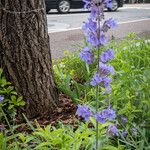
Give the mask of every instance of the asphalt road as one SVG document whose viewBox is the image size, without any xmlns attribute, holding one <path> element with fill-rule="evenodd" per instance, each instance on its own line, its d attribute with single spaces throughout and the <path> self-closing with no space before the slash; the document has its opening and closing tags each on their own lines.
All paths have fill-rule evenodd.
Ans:
<svg viewBox="0 0 150 150">
<path fill-rule="evenodd" d="M 50 39 L 50 43 L 52 55 L 53 60 L 54 59 L 60 58 L 62 57 L 65 50 L 68 50 L 72 52 L 75 51 L 80 50 L 79 46 L 76 45 L 81 45 L 83 44 L 82 39 L 83 41 L 83 33 L 81 29 L 84 20 L 85 22 L 89 14 L 89 12 L 83 12 L 78 10 L 74 11 L 74 9 L 71 13 L 63 15 L 58 14 L 54 11 L 48 14 L 47 17 L 49 27 Z M 133 32 L 137 33 L 141 35 L 150 35 L 150 4 L 135 4 L 133 5 L 126 5 L 122 8 L 121 8 L 116 12 L 105 12 L 107 18 L 113 17 L 114 18 L 119 22 L 119 26 L 114 30 L 110 30 L 107 35 L 110 39 L 112 35 L 116 37 L 118 39 L 125 37 L 128 33 Z"/>
<path fill-rule="evenodd" d="M 53 32 L 60 31 L 70 29 L 82 28 L 80 27 L 82 26 L 84 21 L 86 21 L 88 16 L 89 16 L 89 12 L 84 10 L 85 9 L 73 9 L 75 10 L 71 10 L 69 14 L 58 14 L 56 10 L 54 10 L 50 11 L 48 15 L 47 14 L 48 28 L 49 32 Z M 118 11 L 114 12 L 110 12 L 106 11 L 105 13 L 106 19 L 112 17 L 117 21 L 119 22 L 123 22 L 137 20 L 141 19 L 150 18 L 150 4 L 133 4 L 127 5 L 127 4 L 123 7 L 118 9 Z"/>
</svg>

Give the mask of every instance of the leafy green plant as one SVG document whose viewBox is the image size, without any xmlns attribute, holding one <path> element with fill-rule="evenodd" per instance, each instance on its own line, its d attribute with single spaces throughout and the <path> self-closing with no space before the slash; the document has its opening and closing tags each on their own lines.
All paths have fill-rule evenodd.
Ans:
<svg viewBox="0 0 150 150">
<path fill-rule="evenodd" d="M 137 45 L 136 46 L 137 42 L 136 40 L 132 45 L 125 42 L 127 44 L 126 45 L 125 49 L 118 46 L 118 47 L 116 51 L 116 59 L 112 62 L 115 68 L 116 72 L 116 74 L 114 78 L 113 91 L 114 91 L 111 96 L 115 105 L 119 111 L 118 112 L 119 115 L 123 115 L 128 116 L 129 123 L 135 122 L 138 123 L 145 121 L 149 124 L 150 122 L 149 118 L 150 114 L 150 95 L 149 91 L 150 87 L 150 75 L 149 77 L 150 71 L 150 44 L 145 42 L 144 40 L 140 40 L 142 41 Z"/>
<path fill-rule="evenodd" d="M 150 44 L 139 38 L 133 34 L 131 34 L 119 44 L 115 42 L 109 43 L 111 47 L 116 50 L 115 53 L 115 57 L 116 59 L 111 62 L 115 68 L 115 72 L 114 81 L 112 85 L 113 89 L 113 93 L 110 96 L 115 106 L 119 111 L 119 115 L 129 116 L 129 121 L 131 122 L 137 118 L 138 122 L 149 119 L 150 111 L 150 96 L 149 92 L 150 84 L 150 75 L 149 77 L 150 71 Z M 91 104 L 94 96 L 94 90 L 91 90 L 88 81 L 91 75 L 88 70 L 93 73 L 93 65 L 88 66 L 88 69 L 79 59 L 79 55 L 75 54 L 76 55 L 72 54 L 71 56 L 67 56 L 67 57 L 63 59 L 63 65 L 58 63 L 58 66 L 64 66 L 59 68 L 60 72 L 56 71 L 56 65 L 54 68 L 57 78 L 57 83 L 59 88 L 60 86 L 62 90 L 61 84 L 64 92 L 69 86 L 68 91 L 72 91 L 72 89 L 76 89 L 76 85 L 79 85 L 79 90 L 76 90 L 74 90 L 74 94 L 70 97 L 74 97 L 76 94 L 75 98 L 82 99 L 85 101 L 88 99 L 91 99 Z M 80 71 L 74 69 L 73 73 L 77 75 L 75 76 L 80 76 L 80 82 L 78 82 L 70 72 L 73 68 L 70 67 L 75 65 L 78 61 L 79 66 L 78 69 L 82 70 Z M 105 95 L 104 98 L 109 99 Z M 63 78 L 59 76 L 62 74 Z M 70 61 L 73 56 L 73 60 Z M 78 91 L 81 93 L 78 95 Z M 62 84 L 64 82 L 67 84 Z M 82 71 L 82 75 L 80 74 Z M 83 77 L 87 76 L 87 78 Z M 141 115 L 141 117 L 138 116 Z"/>
<path fill-rule="evenodd" d="M 134 126 L 133 128 L 129 129 L 126 128 L 126 136 L 123 136 L 121 132 L 120 131 L 120 136 L 118 138 L 118 143 L 120 144 L 124 144 L 126 149 L 133 149 L 142 150 L 146 150 L 150 149 L 149 139 L 148 132 L 147 134 L 148 130 L 144 127 Z"/>
<path fill-rule="evenodd" d="M 110 98 L 115 109 L 118 110 L 118 119 L 121 123 L 121 116 L 126 116 L 128 120 L 128 125 L 127 123 L 126 129 L 128 130 L 132 128 L 132 124 L 135 123 L 143 131 L 143 127 L 146 133 L 145 138 L 150 137 L 150 133 L 148 131 L 150 128 L 150 92 L 149 94 L 150 84 L 150 42 L 139 38 L 136 34 L 131 33 L 123 40 L 119 42 L 113 41 L 110 43 L 109 47 L 116 50 L 115 53 L 115 59 L 111 62 L 115 69 L 115 75 L 113 78 L 113 82 L 112 86 L 113 90 L 112 94 L 108 97 L 109 96 L 104 96 L 100 98 L 100 103 L 102 98 L 107 100 L 104 102 L 109 102 Z M 88 69 L 84 70 L 82 75 L 79 74 L 80 78 L 80 84 L 83 85 L 83 88 L 80 88 L 80 93 L 85 93 L 80 95 L 81 103 L 87 103 L 87 101 L 94 106 L 95 94 L 95 89 L 91 89 L 88 82 L 87 82 L 91 76 L 88 70 L 93 73 L 95 67 L 94 64 L 88 66 Z M 74 66 L 74 61 L 68 61 L 68 58 L 64 58 L 65 66 Z M 69 74 L 71 68 L 67 69 L 67 68 L 64 69 L 60 67 L 64 75 Z M 71 81 L 69 84 L 74 81 L 78 83 L 73 77 L 71 73 L 70 75 Z M 80 62 L 79 55 L 76 54 L 76 60 Z M 75 68 L 74 72 L 75 74 L 81 73 L 81 71 L 77 71 Z M 78 67 L 83 70 L 83 64 Z M 140 138 L 138 138 L 136 143 L 140 142 Z M 125 129 L 120 126 L 120 130 Z M 127 147 L 123 146 L 121 142 L 121 147 Z M 88 78 L 83 78 L 87 75 Z M 69 58 L 72 58 L 72 54 Z M 150 140 L 148 138 L 148 143 Z M 144 124 L 144 127 L 141 126 Z M 118 143 L 118 147 L 119 145 L 120 143 Z M 59 82 L 59 80 L 56 81 Z"/>
<path fill-rule="evenodd" d="M 20 106 L 24 106 L 25 104 L 25 102 L 24 102 L 22 97 L 17 95 L 17 93 L 16 93 L 14 88 L 11 84 L 11 83 L 7 81 L 3 74 L 3 71 L 0 67 L 0 95 L 3 95 L 4 96 L 4 100 L 0 103 L 0 106 L 9 117 L 14 117 L 16 113 L 16 108 Z M 2 121 L 3 115 L 0 111 L 0 118 Z"/>
<path fill-rule="evenodd" d="M 60 91 L 66 94 L 71 97 L 71 98 L 74 102 L 78 102 L 81 97 L 84 97 L 87 92 L 87 89 L 89 92 L 90 88 L 90 87 L 87 81 L 89 81 L 90 75 L 89 70 L 89 66 L 81 61 L 80 56 L 79 58 L 79 53 L 76 53 L 72 55 L 69 54 L 67 55 L 66 56 L 61 62 L 58 62 L 53 66 L 55 75 L 55 79 L 58 87 Z"/>
<path fill-rule="evenodd" d="M 150 127 L 150 95 L 149 91 L 150 87 L 150 76 L 149 78 L 150 70 L 150 42 L 140 39 L 132 34 L 124 40 L 119 44 L 114 43 L 111 45 L 116 47 L 116 59 L 112 62 L 114 67 L 115 67 L 116 73 L 114 77 L 114 81 L 112 85 L 113 89 L 111 96 L 114 106 L 118 111 L 118 119 L 120 124 L 124 124 L 120 118 L 125 115 L 128 121 L 127 125 L 119 128 L 128 132 L 128 136 L 121 141 L 125 144 L 127 149 L 138 149 L 145 150 L 149 149 L 148 143 L 150 142 L 150 131 L 149 133 Z M 133 124 L 138 133 L 136 137 L 134 137 L 132 130 Z"/>
<path fill-rule="evenodd" d="M 37 127 L 34 129 L 36 130 L 31 133 L 33 134 L 21 133 L 16 133 L 13 137 L 12 135 L 8 136 L 5 135 L 7 134 L 1 133 L 0 135 L 1 139 L 0 140 L 0 147 L 2 150 L 5 149 L 17 149 L 16 147 L 15 138 L 17 138 L 17 143 L 18 149 L 25 149 L 30 150 L 28 149 L 45 150 L 53 149 L 62 150 L 71 150 L 69 149 L 77 150 L 82 149 L 86 150 L 93 149 L 95 144 L 95 132 L 93 128 L 89 128 L 89 124 L 87 123 L 80 123 L 77 129 L 74 129 L 70 126 L 65 126 L 62 124 L 59 125 L 59 128 L 53 127 L 51 125 L 45 126 L 47 127 L 41 128 L 37 123 Z M 104 136 L 103 139 L 104 141 Z"/>
</svg>

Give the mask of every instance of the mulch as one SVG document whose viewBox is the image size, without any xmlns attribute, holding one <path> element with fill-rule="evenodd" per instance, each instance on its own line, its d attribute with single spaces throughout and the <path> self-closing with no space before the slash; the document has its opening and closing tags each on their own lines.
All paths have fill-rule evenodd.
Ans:
<svg viewBox="0 0 150 150">
<path fill-rule="evenodd" d="M 59 102 L 57 108 L 55 108 L 51 114 L 42 119 L 37 119 L 38 123 L 44 125 L 50 124 L 56 126 L 58 122 L 62 122 L 64 124 L 68 124 L 75 125 L 75 124 L 77 120 L 76 115 L 75 116 L 76 112 L 77 107 L 76 104 L 74 104 L 70 98 L 64 94 L 60 94 L 59 97 Z"/>
<path fill-rule="evenodd" d="M 77 119 L 78 121 L 76 114 L 77 107 L 67 95 L 61 93 L 60 95 L 59 93 L 59 101 L 58 105 L 49 115 L 45 115 L 43 118 L 39 117 L 32 119 L 29 120 L 32 125 L 32 126 L 36 128 L 37 125 L 44 128 L 47 125 L 57 126 L 59 122 L 63 123 L 65 125 L 72 125 L 75 129 L 78 125 L 77 124 Z M 28 133 L 32 132 L 32 131 L 29 125 L 23 118 L 17 117 L 15 119 L 15 125 L 19 125 L 15 132 L 28 132 Z M 0 126 L 1 130 L 8 128 L 9 127 L 5 124 L 1 124 L 0 122 Z"/>
<path fill-rule="evenodd" d="M 32 119 L 29 120 L 31 124 L 35 127 L 37 126 L 37 122 L 40 127 L 45 127 L 47 125 L 57 126 L 59 122 L 63 123 L 65 125 L 72 125 L 75 129 L 78 125 L 77 126 L 77 122 L 79 118 L 77 118 L 76 113 L 77 107 L 67 95 L 61 93 L 60 95 L 59 93 L 59 101 L 58 105 L 49 115 L 45 115 L 43 118 L 39 117 Z M 14 124 L 19 126 L 16 130 L 16 132 L 21 132 L 25 131 L 26 132 L 30 132 L 31 130 L 31 129 L 25 119 L 16 116 L 15 121 L 14 119 Z M 4 130 L 8 128 L 7 124 L 1 123 L 0 124 L 0 130 Z"/>
</svg>

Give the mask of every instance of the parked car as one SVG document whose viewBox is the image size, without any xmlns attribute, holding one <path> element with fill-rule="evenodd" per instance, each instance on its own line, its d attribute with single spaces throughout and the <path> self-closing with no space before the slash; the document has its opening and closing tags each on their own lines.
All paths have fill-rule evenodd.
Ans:
<svg viewBox="0 0 150 150">
<path fill-rule="evenodd" d="M 58 9 L 56 10 L 60 13 L 67 13 L 71 10 L 69 9 L 76 9 L 83 8 L 84 6 L 84 2 L 81 0 L 45 0 L 46 6 L 46 10 L 47 14 L 51 9 Z M 112 0 L 113 7 L 110 9 L 109 7 L 108 10 L 111 11 L 116 11 L 118 8 L 123 6 L 123 0 Z"/>
</svg>

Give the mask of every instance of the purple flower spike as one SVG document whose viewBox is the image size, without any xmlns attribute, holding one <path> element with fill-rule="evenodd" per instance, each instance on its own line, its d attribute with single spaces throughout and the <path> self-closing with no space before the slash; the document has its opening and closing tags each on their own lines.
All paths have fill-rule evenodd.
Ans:
<svg viewBox="0 0 150 150">
<path fill-rule="evenodd" d="M 102 53 L 101 57 L 101 61 L 104 63 L 108 62 L 110 60 L 114 59 L 114 51 L 110 49 L 106 50 L 106 51 Z"/>
<path fill-rule="evenodd" d="M 80 55 L 81 59 L 87 63 L 88 64 L 90 64 L 94 62 L 94 56 L 90 48 L 88 47 L 84 48 L 84 49 L 81 53 Z"/>
<path fill-rule="evenodd" d="M 114 125 L 109 125 L 108 130 L 107 128 L 107 133 L 111 136 L 117 136 L 118 134 L 118 130 L 116 126 Z"/>
<path fill-rule="evenodd" d="M 91 113 L 89 107 L 90 106 L 83 106 L 79 104 L 77 110 L 77 115 L 82 117 L 86 120 L 84 121 L 88 121 L 90 119 Z"/>
<path fill-rule="evenodd" d="M 99 73 L 95 74 L 94 76 L 91 80 L 90 85 L 95 86 L 101 82 L 102 82 L 102 78 L 101 78 Z"/>
<path fill-rule="evenodd" d="M 84 3 L 85 1 L 85 8 L 88 8 L 91 12 L 87 22 L 85 22 L 83 27 L 84 33 L 86 40 L 87 47 L 82 51 L 80 55 L 81 59 L 87 63 L 88 64 L 90 64 L 94 62 L 94 54 L 90 47 L 92 47 L 99 52 L 99 47 L 101 46 L 105 46 L 107 42 L 105 34 L 108 30 L 108 29 L 113 28 L 117 26 L 117 23 L 111 18 L 105 21 L 104 10 L 105 7 L 110 8 L 112 8 L 112 0 L 83 0 Z M 102 90 L 104 87 L 104 91 L 103 94 L 107 94 L 111 92 L 111 88 L 110 84 L 112 80 L 109 76 L 114 74 L 114 67 L 110 65 L 106 64 L 111 60 L 114 59 L 114 51 L 111 49 L 107 49 L 107 50 L 103 52 L 98 61 L 97 73 L 93 76 L 90 82 L 90 86 L 94 86 L 98 85 L 102 87 Z M 111 109 L 111 106 L 108 107 L 93 115 L 95 119 L 99 122 L 103 124 L 107 121 L 111 121 L 115 120 L 117 115 L 115 110 Z M 92 114 L 92 113 L 89 108 L 90 107 L 86 106 L 78 105 L 77 114 L 77 115 L 83 117 L 87 122 Z M 110 134 L 108 135 L 114 136 L 118 135 L 118 130 L 116 126 L 114 125 L 110 125 L 106 131 Z"/>
<path fill-rule="evenodd" d="M 4 96 L 2 95 L 0 95 L 0 101 L 1 103 L 4 99 Z"/>
</svg>

